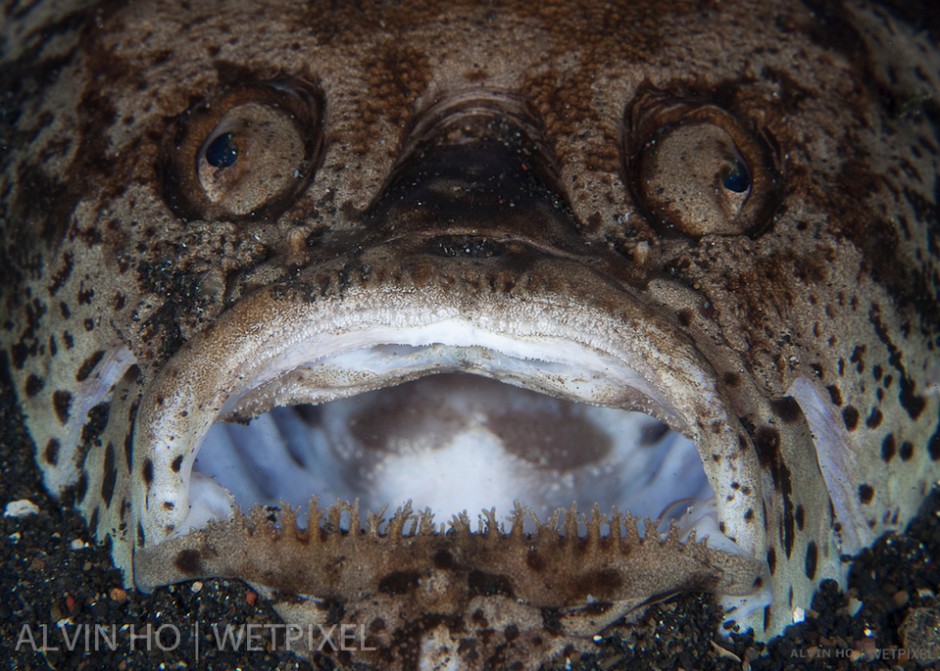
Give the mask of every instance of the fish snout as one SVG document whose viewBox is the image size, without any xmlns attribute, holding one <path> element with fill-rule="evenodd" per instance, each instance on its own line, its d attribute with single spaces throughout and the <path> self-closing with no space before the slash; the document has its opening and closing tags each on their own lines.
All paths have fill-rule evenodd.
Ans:
<svg viewBox="0 0 940 671">
<path fill-rule="evenodd" d="M 543 254 L 569 255 L 578 253 L 582 244 L 576 220 L 560 181 L 557 164 L 534 111 L 520 98 L 502 92 L 473 90 L 443 98 L 417 116 L 409 128 L 396 166 L 363 217 L 368 229 L 383 241 L 402 241 L 403 252 L 423 251 L 451 258 L 483 259 L 522 254 L 523 248 L 539 250 Z"/>
</svg>

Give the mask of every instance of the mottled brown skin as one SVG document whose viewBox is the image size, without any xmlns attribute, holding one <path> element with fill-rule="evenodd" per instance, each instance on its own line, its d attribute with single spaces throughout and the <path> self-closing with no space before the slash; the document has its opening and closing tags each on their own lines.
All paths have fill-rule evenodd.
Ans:
<svg viewBox="0 0 940 671">
<path fill-rule="evenodd" d="M 776 600 L 755 626 L 778 633 L 793 607 L 806 607 L 818 581 L 841 574 L 838 553 L 857 551 L 883 530 L 905 524 L 940 471 L 938 189 L 940 57 L 937 48 L 880 9 L 848 3 L 818 14 L 798 3 L 624 3 L 613 7 L 549 2 L 476 7 L 474 3 L 411 3 L 405 8 L 378 4 L 192 3 L 137 2 L 131 6 L 10 8 L 3 31 L 3 82 L 13 95 L 1 178 L 3 343 L 49 488 L 69 489 L 100 540 L 111 539 L 115 560 L 129 575 L 134 545 L 146 543 L 132 498 L 154 475 L 135 455 L 134 432 L 140 399 L 168 361 L 254 294 L 294 303 L 339 298 L 363 285 L 448 287 L 483 305 L 561 287 L 575 297 L 582 289 L 552 275 L 545 257 L 566 258 L 639 300 L 711 365 L 722 397 L 740 419 L 740 442 L 711 457 L 718 461 L 739 450 L 754 462 L 764 510 L 751 510 Z M 558 201 L 562 214 L 543 218 L 544 192 L 498 223 L 470 215 L 447 218 L 408 201 L 408 183 L 391 177 L 426 109 L 465 91 L 510 93 L 533 129 L 536 178 Z M 208 209 L 172 171 L 202 115 L 249 98 L 285 76 L 307 93 L 302 186 L 261 201 L 253 216 Z M 646 197 L 636 173 L 649 129 L 669 126 L 675 105 L 695 109 L 732 139 L 766 190 L 745 219 L 702 237 L 675 212 Z M 853 516 L 838 519 L 820 471 L 803 408 L 789 396 L 799 378 L 810 381 L 838 420 Z M 544 648 L 483 646 L 474 660 L 538 662 Z M 533 635 L 544 623 L 484 599 L 489 616 Z M 111 394 L 92 407 L 84 403 L 112 363 L 118 372 Z M 412 648 L 394 653 L 388 663 L 414 665 L 417 653 Z M 436 621 L 415 625 L 410 641 L 442 628 Z M 395 175 L 408 175 L 423 158 L 406 161 Z"/>
</svg>

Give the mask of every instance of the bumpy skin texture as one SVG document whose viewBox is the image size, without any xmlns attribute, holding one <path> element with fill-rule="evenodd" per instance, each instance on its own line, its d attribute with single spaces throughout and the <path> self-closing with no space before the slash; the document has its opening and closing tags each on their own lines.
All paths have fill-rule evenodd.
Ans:
<svg viewBox="0 0 940 671">
<path fill-rule="evenodd" d="M 48 488 L 71 492 L 100 540 L 110 538 L 116 563 L 130 575 L 134 550 L 154 531 L 140 523 L 154 475 L 136 425 L 142 397 L 177 374 L 166 363 L 210 361 L 202 346 L 221 333 L 245 333 L 265 315 L 339 304 L 375 287 L 437 295 L 484 316 L 556 293 L 589 303 L 613 325 L 620 317 L 656 348 L 688 348 L 710 371 L 714 393 L 734 416 L 733 439 L 704 461 L 738 460 L 743 478 L 722 488 L 742 541 L 767 567 L 774 605 L 744 624 L 770 634 L 780 631 L 793 607 L 806 607 L 819 580 L 843 577 L 838 553 L 851 553 L 910 518 L 940 469 L 938 197 L 940 51 L 881 9 L 856 2 L 823 14 L 795 2 L 727 3 L 706 10 L 697 2 L 570 3 L 357 5 L 273 2 L 213 3 L 134 2 L 130 7 L 12 7 L 4 20 L 4 77 L 16 103 L 1 177 L 3 342 Z M 441 147 L 415 153 L 409 142 L 426 109 L 466 93 L 511 96 L 538 137 L 532 163 L 545 189 L 522 194 L 531 216 L 502 213 L 493 219 L 423 209 L 401 178 Z M 261 207 L 232 216 L 200 205 L 174 165 L 191 165 L 186 134 L 216 107 L 250 99 L 294 110 L 265 81 L 304 91 L 297 183 Z M 750 169 L 757 206 L 708 235 L 644 192 L 649 176 L 667 184 L 689 178 L 680 160 L 658 166 L 638 159 L 675 110 L 693 110 L 730 137 Z M 489 628 L 514 632 L 475 652 L 474 662 L 520 660 L 529 665 L 625 609 L 562 628 L 518 605 L 501 586 L 455 600 L 473 604 Z M 474 627 L 453 614 L 414 624 L 426 602 L 384 591 L 381 602 L 389 628 L 397 621 L 416 641 Z M 198 572 L 208 541 L 195 539 L 164 573 L 174 579 Z M 250 526 L 220 532 L 219 547 L 275 542 Z M 370 661 L 407 667 L 418 662 L 419 650 L 406 647 Z M 562 214 L 541 215 L 548 191 Z M 645 570 L 671 570 L 667 552 Z M 387 574 L 360 578 L 380 592 Z M 276 577 L 244 575 L 282 590 Z M 459 548 L 472 567 L 472 543 Z M 299 617 L 286 597 L 283 612 Z M 521 559 L 505 572 L 526 570 Z"/>
</svg>

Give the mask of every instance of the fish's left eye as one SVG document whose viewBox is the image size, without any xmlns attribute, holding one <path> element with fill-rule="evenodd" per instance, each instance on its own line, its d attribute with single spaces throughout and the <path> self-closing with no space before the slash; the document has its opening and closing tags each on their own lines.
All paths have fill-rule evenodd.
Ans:
<svg viewBox="0 0 940 671">
<path fill-rule="evenodd" d="M 771 152 L 762 138 L 720 107 L 688 99 L 672 98 L 659 91 L 642 93 L 628 110 L 625 153 L 631 189 L 640 207 L 644 209 L 654 227 L 665 235 L 679 235 L 694 239 L 709 235 L 757 235 L 766 227 L 778 202 L 779 180 Z"/>
<path fill-rule="evenodd" d="M 322 140 L 320 126 L 322 107 L 317 90 L 305 82 L 294 80 L 279 80 L 230 91 L 189 111 L 180 118 L 174 140 L 164 151 L 164 187 L 166 200 L 177 213 L 188 219 L 223 219 L 236 220 L 274 217 L 287 209 L 313 177 Z"/>
</svg>

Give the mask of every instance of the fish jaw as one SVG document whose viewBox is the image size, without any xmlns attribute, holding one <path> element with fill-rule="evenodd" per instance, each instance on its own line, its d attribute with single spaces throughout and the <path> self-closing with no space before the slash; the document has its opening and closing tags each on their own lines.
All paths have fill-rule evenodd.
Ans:
<svg viewBox="0 0 940 671">
<path fill-rule="evenodd" d="M 134 460 L 143 474 L 132 502 L 144 534 L 135 551 L 135 579 L 143 589 L 204 575 L 236 575 L 279 593 L 338 600 L 376 616 L 369 602 L 396 570 L 448 585 L 439 601 L 416 598 L 412 608 L 387 605 L 406 622 L 436 608 L 444 615 L 468 617 L 479 601 L 456 576 L 474 573 L 509 575 L 507 593 L 522 605 L 570 611 L 563 637 L 584 636 L 661 595 L 683 589 L 705 589 L 729 596 L 749 595 L 763 605 L 768 601 L 761 475 L 753 445 L 731 410 L 708 363 L 666 319 L 585 267 L 567 260 L 546 258 L 532 271 L 544 280 L 527 287 L 524 299 L 479 280 L 477 264 L 464 269 L 427 257 L 405 259 L 392 287 L 367 278 L 343 289 L 334 268 L 330 292 L 319 291 L 331 270 L 320 267 L 292 285 L 263 290 L 245 299 L 172 358 L 145 392 L 138 415 Z M 200 530 L 189 481 L 199 445 L 213 423 L 226 416 L 251 416 L 286 402 L 321 403 L 435 373 L 469 371 L 558 397 L 647 412 L 695 441 L 720 504 L 716 515 L 729 539 L 703 539 L 673 530 L 660 537 L 650 528 L 642 542 L 634 519 L 592 513 L 596 529 L 577 541 L 579 518 L 573 511 L 566 518 L 569 555 L 550 555 L 559 538 L 549 521 L 535 537 L 526 536 L 518 519 L 506 528 L 491 517 L 489 535 L 472 534 L 468 523 L 447 529 L 419 516 L 423 531 L 412 538 L 389 522 L 391 530 L 341 534 L 322 544 L 309 543 L 321 514 L 311 512 L 307 531 L 295 530 L 292 514 L 264 533 L 262 517 L 243 518 L 236 509 Z M 589 598 L 609 605 L 586 612 L 588 594 L 571 587 L 562 569 L 576 560 L 591 566 L 578 574 L 607 575 L 609 584 L 595 584 Z M 337 582 L 323 577 L 331 553 L 356 555 L 356 573 Z M 538 548 L 553 567 L 553 578 L 533 580 L 524 570 L 526 549 Z M 252 540 L 258 534 L 286 534 L 275 545 L 278 562 Z M 433 557 L 446 552 L 459 558 L 460 571 L 434 569 Z M 377 261 L 400 256 L 382 249 L 363 255 L 361 263 L 377 269 Z M 500 610 L 508 627 L 521 606 Z M 409 348 L 411 354 L 389 358 L 388 347 Z M 240 541 L 249 546 L 243 553 L 232 552 Z M 676 563 L 662 561 L 664 553 L 677 555 Z"/>
</svg>

